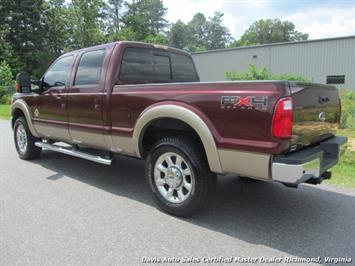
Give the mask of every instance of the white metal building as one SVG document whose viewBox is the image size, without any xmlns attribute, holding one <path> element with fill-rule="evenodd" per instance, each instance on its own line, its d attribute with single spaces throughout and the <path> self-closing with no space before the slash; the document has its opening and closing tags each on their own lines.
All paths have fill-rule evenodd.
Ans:
<svg viewBox="0 0 355 266">
<path fill-rule="evenodd" d="M 246 71 L 247 67 L 251 63 L 259 67 L 265 66 L 271 74 L 295 74 L 304 76 L 312 82 L 335 85 L 339 88 L 355 89 L 355 36 L 342 37 L 314 40 L 281 43 L 226 49 L 192 53 L 200 76 L 201 81 L 210 81 L 225 80 L 225 72 L 234 70 L 238 72 Z"/>
</svg>

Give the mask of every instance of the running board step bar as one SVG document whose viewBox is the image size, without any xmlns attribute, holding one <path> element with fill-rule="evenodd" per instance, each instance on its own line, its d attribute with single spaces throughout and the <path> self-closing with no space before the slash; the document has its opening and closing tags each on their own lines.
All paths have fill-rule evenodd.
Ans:
<svg viewBox="0 0 355 266">
<path fill-rule="evenodd" d="M 56 145 L 43 142 L 35 142 L 35 146 L 45 149 L 61 153 L 72 156 L 81 158 L 99 163 L 106 165 L 111 165 L 113 160 L 113 159 L 108 158 L 104 158 L 100 156 L 88 153 L 83 152 L 79 150 L 71 148 L 67 148 Z"/>
</svg>

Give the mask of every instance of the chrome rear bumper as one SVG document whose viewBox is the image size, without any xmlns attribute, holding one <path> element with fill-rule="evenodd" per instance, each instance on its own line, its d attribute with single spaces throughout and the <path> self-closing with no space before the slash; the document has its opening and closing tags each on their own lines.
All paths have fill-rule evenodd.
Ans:
<svg viewBox="0 0 355 266">
<path fill-rule="evenodd" d="M 336 136 L 322 142 L 317 146 L 307 148 L 303 150 L 290 153 L 285 155 L 273 157 L 271 171 L 272 179 L 279 182 L 290 185 L 296 185 L 305 182 L 309 182 L 314 184 L 319 183 L 327 176 L 329 179 L 330 175 L 325 174 L 328 169 L 338 163 L 340 157 L 345 152 L 346 148 L 347 138 L 345 137 Z"/>
</svg>

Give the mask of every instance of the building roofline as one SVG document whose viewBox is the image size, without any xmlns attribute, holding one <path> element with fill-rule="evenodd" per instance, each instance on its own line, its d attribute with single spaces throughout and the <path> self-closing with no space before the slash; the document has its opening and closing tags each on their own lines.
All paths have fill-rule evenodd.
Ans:
<svg viewBox="0 0 355 266">
<path fill-rule="evenodd" d="M 237 50 L 250 49 L 257 48 L 261 48 L 273 46 L 287 45 L 291 45 L 305 43 L 320 42 L 325 41 L 329 41 L 347 39 L 355 39 L 355 35 L 352 35 L 348 36 L 337 37 L 327 38 L 317 39 L 298 41 L 284 42 L 265 44 L 260 45 L 244 46 L 229 48 L 216 49 L 205 51 L 193 52 L 191 53 L 192 55 L 199 54 L 210 53 L 221 52 Z"/>
</svg>

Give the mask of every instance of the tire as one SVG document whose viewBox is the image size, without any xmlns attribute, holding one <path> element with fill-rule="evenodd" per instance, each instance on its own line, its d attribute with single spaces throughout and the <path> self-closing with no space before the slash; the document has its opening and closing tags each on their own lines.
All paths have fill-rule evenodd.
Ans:
<svg viewBox="0 0 355 266">
<path fill-rule="evenodd" d="M 23 117 L 18 117 L 14 124 L 14 140 L 17 152 L 20 158 L 26 160 L 34 159 L 39 157 L 41 153 L 41 148 L 35 146 L 35 142 L 40 140 L 32 135 L 28 127 L 27 120 Z"/>
<path fill-rule="evenodd" d="M 171 214 L 178 216 L 186 216 L 198 211 L 207 201 L 211 199 L 216 186 L 216 175 L 210 172 L 206 157 L 202 146 L 196 141 L 183 137 L 166 137 L 157 142 L 151 150 L 146 161 L 146 178 L 153 195 L 153 199 L 161 209 Z"/>
</svg>

